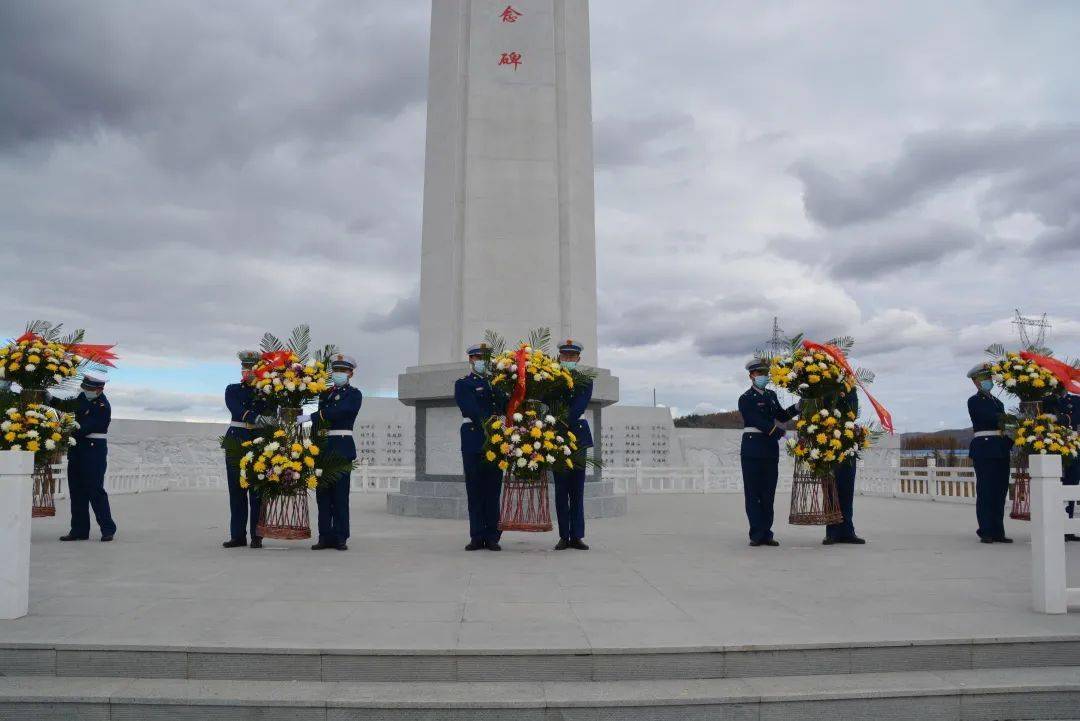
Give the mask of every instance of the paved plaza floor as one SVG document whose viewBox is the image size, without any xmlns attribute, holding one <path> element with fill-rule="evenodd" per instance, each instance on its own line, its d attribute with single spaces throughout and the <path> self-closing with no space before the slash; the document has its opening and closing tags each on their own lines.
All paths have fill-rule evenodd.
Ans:
<svg viewBox="0 0 1080 721">
<path fill-rule="evenodd" d="M 1031 611 L 1029 528 L 1024 522 L 1006 522 L 1015 545 L 981 545 L 974 535 L 974 506 L 857 497 L 856 525 L 868 546 L 821 546 L 822 528 L 786 526 L 786 495 L 777 498 L 779 548 L 747 547 L 741 495 L 632 496 L 627 517 L 589 521 L 587 539 L 593 551 L 552 551 L 557 534 L 505 534 L 502 552 L 464 552 L 466 523 L 387 515 L 384 495 L 353 495 L 351 550 L 312 552 L 304 542 L 268 541 L 265 549 L 223 549 L 228 502 L 223 491 L 185 491 L 114 497 L 112 506 L 120 528 L 115 543 L 55 541 L 67 529 L 64 503 L 58 518 L 33 521 L 31 615 L 23 619 L 0 622 L 0 643 L 392 650 L 588 650 L 1066 636 L 1080 635 L 1080 614 L 1046 616 Z M 1068 544 L 1070 578 L 1080 579 L 1080 544 Z"/>
</svg>

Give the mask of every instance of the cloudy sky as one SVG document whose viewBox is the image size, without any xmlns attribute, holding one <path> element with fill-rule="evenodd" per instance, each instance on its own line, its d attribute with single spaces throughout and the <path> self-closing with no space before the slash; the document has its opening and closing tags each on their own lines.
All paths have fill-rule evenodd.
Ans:
<svg viewBox="0 0 1080 721">
<path fill-rule="evenodd" d="M 1051 316 L 1051 345 L 1060 356 L 1080 356 L 1080 84 L 1080 7 L 1071 2 L 761 2 L 594 0 L 591 4 L 601 362 L 621 377 L 624 403 L 651 403 L 652 389 L 679 413 L 730 408 L 745 385 L 742 362 L 768 336 L 774 315 L 788 332 L 856 335 L 856 361 L 878 373 L 875 389 L 904 431 L 963 425 L 970 386 L 963 375 L 988 343 L 1014 341 L 1013 308 Z M 9 0 L 0 7 L 0 212 L 6 274 L 0 289 L 0 334 L 17 335 L 26 319 L 42 317 L 88 328 L 90 341 L 116 342 L 123 359 L 109 390 L 118 417 L 221 419 L 221 386 L 235 376 L 234 350 L 308 320 L 317 339 L 336 342 L 360 358 L 360 386 L 368 394 L 392 396 L 398 371 L 415 363 L 429 6 L 427 0 L 279 2 Z"/>
</svg>

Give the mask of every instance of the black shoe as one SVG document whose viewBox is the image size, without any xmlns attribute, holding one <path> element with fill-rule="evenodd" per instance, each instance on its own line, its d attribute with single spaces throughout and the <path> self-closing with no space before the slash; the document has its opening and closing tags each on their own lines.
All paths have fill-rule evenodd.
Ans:
<svg viewBox="0 0 1080 721">
<path fill-rule="evenodd" d="M 560 538 L 557 544 L 555 545 L 554 550 L 559 551 L 568 549 L 570 547 L 569 543 L 567 539 Z"/>
<path fill-rule="evenodd" d="M 341 543 L 334 546 L 335 549 L 341 551 L 347 551 L 348 547 L 346 543 Z"/>
<path fill-rule="evenodd" d="M 474 551 L 483 549 L 485 546 L 484 542 L 479 540 L 471 540 L 464 548 L 464 550 L 469 551 Z"/>
<path fill-rule="evenodd" d="M 855 545 L 865 545 L 866 543 L 865 539 L 857 536 L 853 536 L 839 540 L 840 543 Z"/>
<path fill-rule="evenodd" d="M 262 537 L 256 537 L 258 536 L 252 538 L 252 540 L 250 544 L 250 548 L 255 549 L 259 549 L 263 548 Z"/>
<path fill-rule="evenodd" d="M 326 543 L 321 540 L 315 544 L 311 546 L 311 550 L 315 550 L 316 551 L 320 550 L 324 550 L 336 547 L 336 544 Z"/>
<path fill-rule="evenodd" d="M 486 549 L 490 551 L 502 551 L 500 544 L 497 542 L 490 541 L 485 544 Z"/>
<path fill-rule="evenodd" d="M 1014 543 L 1012 539 L 1004 536 L 994 539 L 994 542 L 999 543 L 1004 543 L 1009 544 Z"/>
<path fill-rule="evenodd" d="M 106 534 L 108 535 L 103 535 L 100 539 L 101 542 L 110 542 L 113 540 L 114 536 L 113 534 Z"/>
<path fill-rule="evenodd" d="M 66 542 L 69 541 L 79 541 L 88 540 L 88 537 L 80 537 L 69 533 L 70 534 L 60 537 L 59 540 Z"/>
<path fill-rule="evenodd" d="M 839 542 L 837 539 L 829 537 L 825 537 L 822 542 L 823 545 L 833 545 Z"/>
<path fill-rule="evenodd" d="M 568 544 L 570 548 L 578 550 L 589 550 L 589 546 L 580 539 L 570 539 Z"/>
<path fill-rule="evenodd" d="M 222 544 L 222 547 L 225 548 L 246 547 L 248 545 L 246 539 L 230 539 Z"/>
<path fill-rule="evenodd" d="M 1064 537 L 1065 541 L 1070 542 L 1080 542 L 1080 538 L 1077 534 L 1067 533 Z"/>
<path fill-rule="evenodd" d="M 781 544 L 774 539 L 770 539 L 762 542 L 762 546 L 763 545 L 771 547 L 777 547 Z"/>
<path fill-rule="evenodd" d="M 987 537 L 980 537 L 980 543 L 987 544 L 991 544 L 995 542 L 994 539 Z"/>
</svg>

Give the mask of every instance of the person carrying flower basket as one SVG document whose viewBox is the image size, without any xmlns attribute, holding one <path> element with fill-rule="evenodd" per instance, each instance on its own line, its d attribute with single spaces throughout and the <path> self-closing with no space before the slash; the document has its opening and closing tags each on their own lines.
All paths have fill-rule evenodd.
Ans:
<svg viewBox="0 0 1080 721">
<path fill-rule="evenodd" d="M 770 364 L 766 360 L 754 358 L 745 365 L 752 386 L 739 398 L 738 406 L 744 425 L 740 449 L 745 508 L 749 524 L 749 545 L 755 547 L 780 545 L 774 538 L 772 529 L 779 460 L 779 440 L 786 434 L 781 424 L 799 415 L 797 404 L 783 409 L 775 392 L 768 388 Z"/>
<path fill-rule="evenodd" d="M 71 503 L 71 524 L 69 533 L 61 537 L 61 541 L 88 540 L 90 532 L 89 509 L 93 509 L 101 534 L 101 542 L 112 541 L 118 528 L 112 517 L 108 495 L 104 487 L 108 453 L 107 434 L 111 419 L 111 407 L 104 391 L 107 379 L 103 374 L 86 372 L 81 383 L 81 393 L 74 404 L 78 429 L 75 433 L 76 444 L 68 450 L 68 491 Z"/>
<path fill-rule="evenodd" d="M 264 403 L 250 383 L 252 376 L 252 369 L 259 359 L 259 352 L 252 350 L 242 350 L 238 354 L 241 366 L 241 382 L 229 384 L 225 390 L 225 404 L 230 413 L 230 423 L 225 435 L 240 442 L 254 438 L 258 417 L 264 413 Z M 222 544 L 224 548 L 244 547 L 248 545 L 247 530 L 250 526 L 251 548 L 262 548 L 262 539 L 257 532 L 261 499 L 253 489 L 241 487 L 237 459 L 226 453 L 226 464 L 230 511 L 230 538 Z"/>
<path fill-rule="evenodd" d="M 588 550 L 589 546 L 583 542 L 585 525 L 584 504 L 584 492 L 586 468 L 584 463 L 576 463 L 572 468 L 558 467 L 553 471 L 556 513 L 560 538 L 554 550 L 576 549 Z M 592 397 L 593 384 L 589 378 L 582 377 L 574 383 L 567 412 L 568 431 L 581 450 L 591 448 L 593 444 L 589 423 L 583 416 Z M 559 360 L 562 368 L 573 373 L 576 369 L 583 347 L 569 339 L 559 347 Z"/>
<path fill-rule="evenodd" d="M 507 398 L 495 391 L 489 379 L 488 366 L 491 348 L 487 343 L 476 343 L 466 350 L 471 372 L 455 382 L 455 401 L 464 419 L 460 431 L 462 462 L 465 479 L 469 519 L 470 542 L 464 547 L 468 552 L 483 549 L 500 552 L 501 532 L 499 528 L 500 502 L 503 470 L 484 454 L 485 434 L 485 422 L 506 407 Z"/>
<path fill-rule="evenodd" d="M 977 534 L 981 543 L 1013 543 L 1005 534 L 1004 517 L 1010 477 L 1010 453 L 1013 443 L 1003 432 L 1002 423 L 1006 414 L 1004 403 L 992 395 L 994 372 L 990 363 L 980 363 L 969 370 L 967 375 L 976 387 L 976 393 L 969 398 L 967 404 L 974 434 L 969 446 L 969 453 L 976 476 L 976 496 Z"/>
<path fill-rule="evenodd" d="M 326 451 L 352 463 L 357 457 L 353 429 L 363 401 L 363 392 L 349 384 L 358 362 L 352 356 L 336 353 L 329 358 L 333 387 L 323 392 L 319 397 L 317 411 L 301 418 L 301 422 L 312 421 L 314 437 L 324 436 Z M 319 485 L 316 494 L 318 509 L 318 542 L 312 546 L 312 550 L 336 549 L 345 552 L 350 532 L 349 498 L 351 485 L 351 467 Z"/>
</svg>

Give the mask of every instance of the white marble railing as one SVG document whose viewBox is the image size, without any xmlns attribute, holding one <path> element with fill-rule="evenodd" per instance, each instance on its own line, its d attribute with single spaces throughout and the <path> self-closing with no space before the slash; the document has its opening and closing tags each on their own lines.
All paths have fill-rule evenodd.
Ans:
<svg viewBox="0 0 1080 721">
<path fill-rule="evenodd" d="M 894 464 L 859 464 L 857 476 L 857 493 L 863 495 L 950 502 L 975 503 L 975 481 L 973 469 L 969 467 L 935 467 L 932 461 L 925 467 L 902 468 Z M 742 489 L 741 469 L 737 464 L 688 467 L 624 467 L 603 469 L 604 480 L 613 482 L 615 494 L 636 495 L 678 493 L 740 493 Z M 139 464 L 110 467 L 106 477 L 106 488 L 112 495 L 157 491 L 203 489 L 226 489 L 226 481 L 223 464 L 192 464 L 178 467 L 170 464 Z M 410 466 L 374 466 L 364 464 L 352 473 L 352 491 L 360 493 L 385 493 L 398 491 L 402 480 L 414 478 L 414 468 Z M 790 490 L 791 463 L 781 463 L 778 490 Z M 57 468 L 60 497 L 65 497 L 66 463 Z"/>
</svg>

